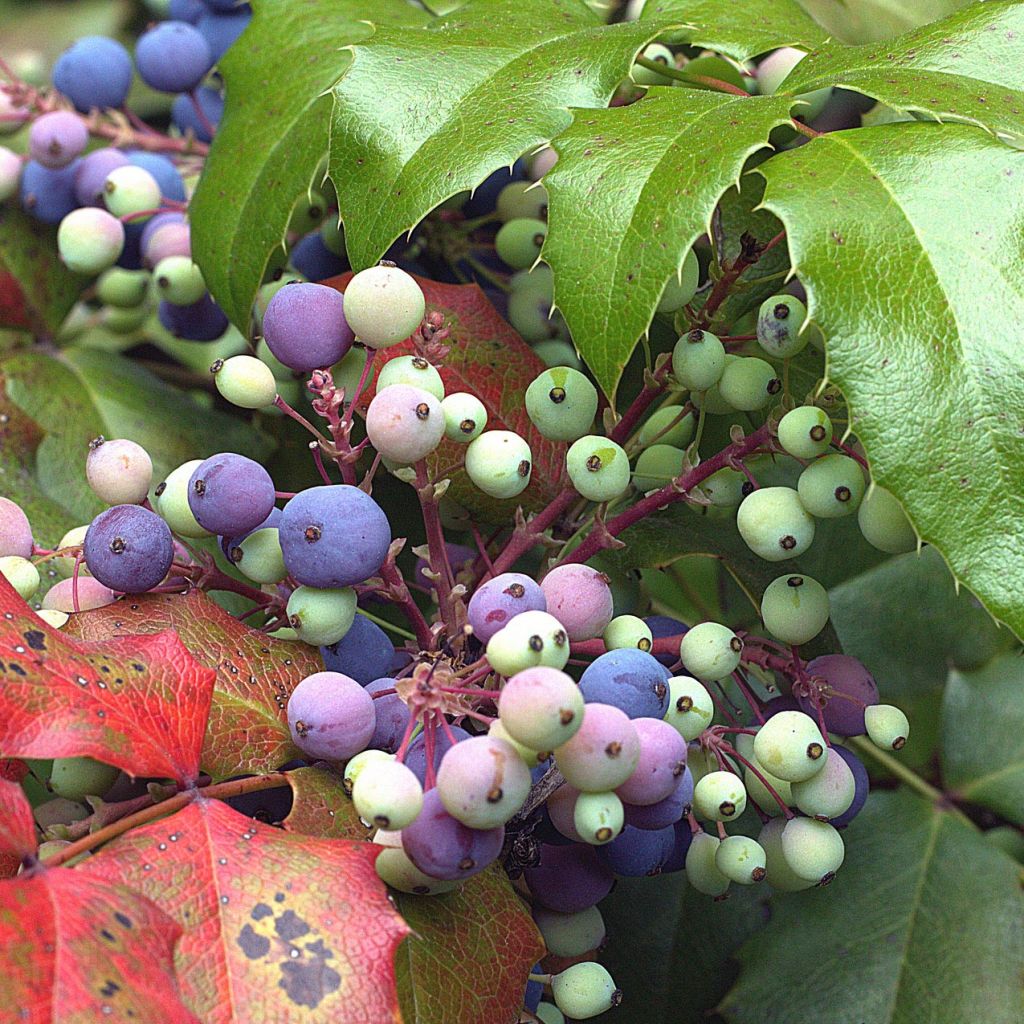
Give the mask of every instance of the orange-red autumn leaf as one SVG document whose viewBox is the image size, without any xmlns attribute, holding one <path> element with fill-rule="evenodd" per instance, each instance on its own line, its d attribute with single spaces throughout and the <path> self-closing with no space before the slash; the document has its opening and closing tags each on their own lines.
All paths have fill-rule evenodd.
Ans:
<svg viewBox="0 0 1024 1024">
<path fill-rule="evenodd" d="M 293 835 L 246 818 L 223 803 L 200 798 L 174 815 L 121 836 L 76 870 L 86 884 L 97 878 L 130 886 L 166 909 L 185 929 L 176 951 L 176 971 L 185 1001 L 205 1024 L 285 1024 L 320 1021 L 336 1024 L 397 1024 L 400 1020 L 395 984 L 394 951 L 408 929 L 391 904 L 373 866 L 379 849 L 371 844 Z"/>
<path fill-rule="evenodd" d="M 238 622 L 200 590 L 183 595 L 146 595 L 74 617 L 65 628 L 90 641 L 173 629 L 196 659 L 217 672 L 201 761 L 203 769 L 217 778 L 272 770 L 301 755 L 292 744 L 286 721 L 286 703 L 292 690 L 302 678 L 324 668 L 317 651 L 305 644 L 273 639 Z"/>
<path fill-rule="evenodd" d="M 94 879 L 84 881 L 77 871 L 62 868 L 42 869 L 0 883 L 0 947 L 3 951 L 3 1001 L 0 1005 L 0 1019 L 31 1024 L 80 1024 L 110 1020 L 140 1024 L 200 1024 L 184 1006 L 173 974 L 173 946 L 182 929 L 149 901 L 123 887 Z"/>
<path fill-rule="evenodd" d="M 282 824 L 287 831 L 322 838 L 335 838 L 368 841 L 376 830 L 366 826 L 359 817 L 350 796 L 343 789 L 341 776 L 325 763 L 289 771 L 286 776 L 293 795 L 292 809 Z"/>
<path fill-rule="evenodd" d="M 11 781 L 0 779 L 0 879 L 13 877 L 24 859 L 34 855 L 37 849 L 34 821 L 30 804 L 21 786 Z"/>
<path fill-rule="evenodd" d="M 499 502 L 484 495 L 470 484 L 464 470 L 453 474 L 448 496 L 492 522 L 508 522 L 517 504 L 530 511 L 543 507 L 561 491 L 566 481 L 565 460 L 566 445 L 543 438 L 527 416 L 523 398 L 527 386 L 546 368 L 544 363 L 501 316 L 478 285 L 453 285 L 416 277 L 426 299 L 427 312 L 439 311 L 451 327 L 451 335 L 444 343 L 452 348 L 439 371 L 448 394 L 465 390 L 476 395 L 489 411 L 487 429 L 513 430 L 527 440 L 533 456 L 533 471 L 529 487 L 516 500 Z M 464 459 L 465 446 L 446 440 L 428 461 L 433 471 L 442 471 Z M 377 352 L 376 372 L 390 359 L 416 352 L 411 340 Z M 342 290 L 353 275 L 346 273 L 322 283 Z M 367 401 L 374 393 L 372 386 L 366 393 Z"/>
<path fill-rule="evenodd" d="M 163 632 L 150 636 L 128 636 L 102 643 L 79 642 L 48 626 L 35 615 L 7 582 L 0 576 L 0 755 L 33 758 L 91 756 L 138 776 L 159 776 L 187 784 L 196 780 L 215 673 L 199 664 L 173 632 Z"/>
</svg>

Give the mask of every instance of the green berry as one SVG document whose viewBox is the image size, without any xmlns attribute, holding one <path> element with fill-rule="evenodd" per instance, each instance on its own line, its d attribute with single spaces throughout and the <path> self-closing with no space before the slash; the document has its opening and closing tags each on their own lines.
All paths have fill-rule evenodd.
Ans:
<svg viewBox="0 0 1024 1024">
<path fill-rule="evenodd" d="M 517 496 L 529 485 L 532 469 L 532 453 L 527 441 L 514 432 L 502 430 L 483 431 L 466 449 L 466 472 L 475 487 L 494 498 L 505 499 Z"/>
<path fill-rule="evenodd" d="M 726 355 L 724 347 L 718 337 L 707 331 L 695 329 L 680 337 L 674 347 L 672 355 L 672 372 L 679 384 L 694 391 L 704 391 L 717 384 L 723 374 L 726 362 Z"/>
<path fill-rule="evenodd" d="M 574 442 L 566 454 L 567 471 L 574 487 L 587 501 L 606 502 L 618 497 L 628 489 L 630 478 L 629 459 L 622 447 L 607 438 L 597 435 L 587 435 Z"/>
<path fill-rule="evenodd" d="M 437 369 L 426 359 L 418 355 L 406 355 L 389 360 L 382 368 L 377 379 L 376 387 L 379 392 L 390 385 L 403 384 L 414 386 L 431 394 L 441 401 L 445 396 L 444 384 Z"/>
<path fill-rule="evenodd" d="M 654 412 L 641 427 L 639 437 L 641 444 L 647 446 L 655 443 L 684 449 L 693 438 L 695 429 L 695 418 L 692 412 L 679 406 L 665 406 Z"/>
<path fill-rule="evenodd" d="M 830 419 L 825 411 L 815 406 L 802 406 L 785 414 L 779 423 L 778 430 L 779 442 L 787 453 L 799 459 L 812 459 L 827 452 L 833 436 L 833 427 Z"/>
<path fill-rule="evenodd" d="M 336 214 L 324 220 L 320 227 L 321 238 L 325 247 L 335 255 L 342 257 L 346 256 L 344 229 Z"/>
<path fill-rule="evenodd" d="M 702 55 L 694 58 L 687 62 L 683 69 L 688 75 L 711 78 L 723 81 L 737 88 L 746 88 L 744 77 L 736 65 L 717 55 Z M 693 87 L 705 90 L 714 91 L 715 87 L 694 81 Z"/>
<path fill-rule="evenodd" d="M 412 276 L 393 264 L 384 263 L 358 272 L 351 278 L 344 292 L 344 314 L 349 326 L 360 341 L 369 348 L 380 349 L 392 346 L 410 337 L 420 325 L 425 313 L 425 298 L 421 288 Z"/>
<path fill-rule="evenodd" d="M 96 285 L 96 297 L 102 304 L 127 309 L 133 309 L 143 304 L 147 297 L 151 274 L 145 270 L 128 270 L 118 267 L 111 267 L 101 274 Z"/>
<path fill-rule="evenodd" d="M 317 227 L 324 218 L 327 208 L 327 199 L 318 189 L 310 188 L 308 192 L 298 199 L 292 211 L 287 230 L 289 234 L 306 235 Z"/>
<path fill-rule="evenodd" d="M 547 217 L 548 197 L 544 186 L 531 181 L 515 181 L 505 186 L 498 195 L 495 206 L 496 213 L 503 223 L 522 218 L 541 220 Z"/>
<path fill-rule="evenodd" d="M 356 593 L 351 588 L 329 589 L 319 589 L 301 586 L 294 590 L 289 598 L 286 609 L 289 623 L 302 641 L 315 646 L 321 646 L 337 643 L 347 634 L 354 620 L 356 605 Z"/>
<path fill-rule="evenodd" d="M 355 782 L 362 770 L 374 761 L 393 760 L 395 755 L 377 749 L 367 749 L 355 755 L 346 763 L 343 775 L 342 787 L 347 795 L 351 796 Z"/>
<path fill-rule="evenodd" d="M 699 490 L 710 502 L 714 507 L 733 508 L 741 504 L 745 496 L 745 487 L 748 483 L 746 476 L 739 470 L 729 467 L 725 467 L 712 474 L 699 485 Z"/>
<path fill-rule="evenodd" d="M 772 635 L 785 644 L 798 645 L 806 643 L 818 635 L 827 623 L 830 611 L 828 594 L 824 587 L 811 577 L 799 574 L 788 574 L 772 581 L 765 590 L 761 604 L 761 612 L 765 627 Z"/>
<path fill-rule="evenodd" d="M 798 877 L 816 884 L 824 884 L 831 880 L 843 862 L 845 853 L 844 843 L 837 829 L 828 823 L 809 818 L 796 817 L 787 822 L 781 833 L 782 854 L 788 866 Z"/>
<path fill-rule="evenodd" d="M 710 896 L 719 897 L 725 894 L 731 881 L 717 866 L 716 859 L 721 840 L 702 831 L 693 835 L 690 847 L 686 854 L 685 867 L 687 880 L 697 891 Z"/>
<path fill-rule="evenodd" d="M 253 532 L 232 548 L 230 552 L 231 560 L 248 579 L 260 584 L 274 584 L 283 581 L 287 575 L 277 529 L 268 527 Z"/>
<path fill-rule="evenodd" d="M 537 1006 L 536 1015 L 541 1024 L 565 1024 L 566 1019 L 558 1007 L 550 1003 L 542 1002 Z"/>
<path fill-rule="evenodd" d="M 826 744 L 816 722 L 801 711 L 782 711 L 767 720 L 759 729 L 754 738 L 754 752 L 758 762 L 772 774 L 791 783 L 809 779 L 823 769 L 826 762 Z"/>
<path fill-rule="evenodd" d="M 411 824 L 419 815 L 423 805 L 423 790 L 418 778 L 406 765 L 389 756 L 385 759 L 374 759 L 359 770 L 353 782 L 352 797 L 356 811 L 363 820 L 382 828 L 397 831 Z"/>
<path fill-rule="evenodd" d="M 550 751 L 539 751 L 524 744 L 510 734 L 500 718 L 492 721 L 488 727 L 488 736 L 507 742 L 515 750 L 523 762 L 532 768 L 547 760 L 550 755 Z"/>
<path fill-rule="evenodd" d="M 685 676 L 676 676 L 669 679 L 669 708 L 664 720 L 671 725 L 688 741 L 694 741 L 712 722 L 715 709 L 714 703 L 708 691 L 698 680 Z"/>
<path fill-rule="evenodd" d="M 756 330 L 758 343 L 768 354 L 777 358 L 789 358 L 801 352 L 809 341 L 808 332 L 801 333 L 807 314 L 806 308 L 801 300 L 791 295 L 781 294 L 769 298 L 762 303 L 759 310 Z"/>
<path fill-rule="evenodd" d="M 131 217 L 131 223 L 140 223 L 148 219 L 154 210 L 160 208 L 161 198 L 160 188 L 155 178 L 145 169 L 130 164 L 113 169 L 104 181 L 104 201 L 108 210 L 117 218 Z"/>
<path fill-rule="evenodd" d="M 822 818 L 834 818 L 848 810 L 855 797 L 855 780 L 849 765 L 834 748 L 829 748 L 825 767 L 810 779 L 792 783 L 791 788 L 792 797 L 797 807 L 807 815 Z"/>
<path fill-rule="evenodd" d="M 737 818 L 745 810 L 747 796 L 741 778 L 731 771 L 712 771 L 702 777 L 696 784 L 694 792 L 694 810 L 707 820 L 728 821 Z"/>
<path fill-rule="evenodd" d="M 549 367 L 567 366 L 581 371 L 584 365 L 570 342 L 560 339 L 550 339 L 537 342 L 532 346 L 535 354 Z"/>
<path fill-rule="evenodd" d="M 880 704 L 869 706 L 865 710 L 865 724 L 868 736 L 876 745 L 883 749 L 900 750 L 906 743 L 909 733 L 909 721 L 902 710 L 892 705 Z"/>
<path fill-rule="evenodd" d="M 20 556 L 11 555 L 0 557 L 0 573 L 25 601 L 31 600 L 40 585 L 40 577 L 37 567 L 29 560 Z"/>
<path fill-rule="evenodd" d="M 744 780 L 749 799 L 757 805 L 762 811 L 770 816 L 779 816 L 784 812 L 778 802 L 767 787 L 771 788 L 788 807 L 794 803 L 790 782 L 779 778 L 767 770 L 759 761 L 753 748 L 753 737 L 741 735 L 736 738 L 737 750 L 750 762 L 750 766 L 744 766 Z"/>
<path fill-rule="evenodd" d="M 788 822 L 786 818 L 776 817 L 765 824 L 758 836 L 758 841 L 765 853 L 766 859 L 766 880 L 773 890 L 784 892 L 794 892 L 810 888 L 814 885 L 814 881 L 802 878 L 794 872 L 787 862 L 783 852 L 782 841 L 782 834 Z"/>
<path fill-rule="evenodd" d="M 457 881 L 441 881 L 428 876 L 415 866 L 400 846 L 382 850 L 374 863 L 377 874 L 386 885 L 401 892 L 422 896 L 440 895 L 458 889 L 461 883 Z M 375 842 L 381 843 L 381 831 L 375 837 Z"/>
<path fill-rule="evenodd" d="M 102 796 L 108 791 L 119 776 L 119 769 L 87 757 L 54 758 L 50 779 L 50 787 L 57 796 L 76 801 L 81 800 L 88 796 Z"/>
<path fill-rule="evenodd" d="M 766 853 L 758 842 L 745 836 L 731 835 L 722 840 L 715 854 L 715 866 L 730 880 L 739 884 L 752 884 L 764 880 L 766 876 Z"/>
<path fill-rule="evenodd" d="M 843 454 L 831 454 L 820 457 L 804 469 L 799 478 L 797 488 L 800 500 L 806 510 L 818 518 L 837 518 L 851 514 L 859 507 L 866 488 L 864 473 L 857 461 Z"/>
<path fill-rule="evenodd" d="M 55 609 L 41 608 L 35 612 L 45 623 L 55 629 L 60 629 L 67 623 L 70 617 L 69 614 Z"/>
<path fill-rule="evenodd" d="M 678 274 L 670 278 L 663 292 L 657 308 L 658 313 L 673 313 L 681 309 L 693 299 L 699 284 L 699 265 L 695 252 L 690 248 L 686 254 Z"/>
<path fill-rule="evenodd" d="M 264 338 L 260 338 L 256 347 L 256 357 L 266 364 L 270 369 L 277 381 L 291 383 L 295 382 L 294 372 L 278 360 L 271 351 Z"/>
<path fill-rule="evenodd" d="M 718 383 L 719 394 L 732 408 L 743 411 L 755 411 L 763 408 L 782 390 L 782 382 L 776 375 L 774 367 L 766 361 L 756 357 L 741 357 L 725 366 L 721 378 Z"/>
<path fill-rule="evenodd" d="M 672 85 L 673 80 L 654 71 L 635 63 L 631 71 L 631 77 L 636 84 L 641 86 L 660 85 Z M 671 50 L 662 44 L 652 43 L 644 49 L 642 56 L 648 60 L 664 65 L 669 68 L 675 68 L 674 56 Z"/>
<path fill-rule="evenodd" d="M 255 356 L 237 355 L 224 360 L 218 360 L 210 366 L 218 392 L 230 403 L 241 408 L 255 409 L 272 405 L 278 392 L 278 383 L 270 367 Z"/>
<path fill-rule="evenodd" d="M 544 438 L 557 441 L 574 441 L 586 435 L 592 427 L 598 404 L 597 388 L 583 373 L 568 367 L 558 367 L 545 370 L 533 380 L 526 390 L 525 399 L 526 412 Z"/>
<path fill-rule="evenodd" d="M 636 648 L 645 652 L 651 650 L 653 643 L 653 635 L 649 626 L 640 618 L 634 615 L 621 615 L 611 619 L 602 636 L 607 650 L 615 649 Z"/>
<path fill-rule="evenodd" d="M 633 486 L 642 493 L 663 488 L 674 478 L 680 475 L 685 454 L 683 449 L 667 444 L 654 444 L 642 451 L 637 459 L 632 476 Z"/>
<path fill-rule="evenodd" d="M 63 263 L 73 272 L 89 275 L 97 274 L 111 267 L 120 256 L 124 246 L 125 234 L 123 225 L 117 218 L 106 211 L 95 207 L 83 207 L 68 213 L 60 223 L 57 235 L 58 252 Z"/>
<path fill-rule="evenodd" d="M 566 631 L 558 620 L 547 612 L 532 610 L 515 615 L 505 626 L 489 639 L 486 649 L 486 656 L 492 668 L 501 675 L 510 677 L 528 668 L 541 665 L 562 670 L 568 661 L 571 648 Z"/>
<path fill-rule="evenodd" d="M 599 910 L 595 905 L 577 913 L 560 913 L 535 905 L 533 916 L 549 954 L 563 957 L 578 957 L 599 947 L 604 941 L 606 933 L 605 925 Z"/>
<path fill-rule="evenodd" d="M 611 841 L 621 832 L 624 824 L 624 809 L 621 799 L 613 792 L 600 792 L 596 793 L 580 792 L 576 799 L 573 812 L 573 824 L 583 841 L 591 845 L 602 845 Z"/>
<path fill-rule="evenodd" d="M 151 309 L 146 302 L 136 307 L 130 308 L 121 308 L 114 306 L 105 307 L 101 313 L 101 325 L 114 334 L 123 335 L 128 335 L 140 329 L 150 317 Z"/>
<path fill-rule="evenodd" d="M 680 645 L 680 658 L 689 673 L 701 680 L 720 680 L 728 677 L 739 665 L 744 643 L 730 628 L 718 623 L 709 621 L 694 626 L 683 635 Z"/>
<path fill-rule="evenodd" d="M 153 269 L 153 282 L 159 297 L 175 305 L 191 305 L 203 298 L 207 291 L 205 282 L 201 269 L 186 256 L 168 256 L 161 260 Z"/>
<path fill-rule="evenodd" d="M 622 996 L 608 971 L 601 965 L 595 962 L 580 962 L 553 976 L 551 984 L 553 997 L 559 1010 L 568 1017 L 578 1020 L 588 1019 L 604 1012 L 619 1004 Z"/>
<path fill-rule="evenodd" d="M 516 269 L 525 269 L 533 266 L 540 254 L 547 232 L 547 225 L 544 221 L 534 218 L 517 218 L 504 224 L 495 237 L 495 246 L 497 254 L 507 265 Z"/>
<path fill-rule="evenodd" d="M 445 437 L 459 443 L 467 444 L 478 438 L 485 428 L 488 416 L 486 408 L 477 397 L 467 392 L 457 392 L 442 398 L 441 406 L 445 422 Z"/>
<path fill-rule="evenodd" d="M 889 554 L 898 554 L 916 550 L 918 542 L 916 532 L 899 502 L 891 492 L 874 484 L 861 502 L 858 512 L 858 524 L 865 539 L 876 548 Z"/>
<path fill-rule="evenodd" d="M 742 538 L 754 553 L 768 561 L 778 561 L 799 556 L 809 548 L 813 540 L 815 529 L 814 520 L 804 507 L 796 490 L 785 486 L 758 488 L 744 498 L 737 512 L 737 525 Z"/>
</svg>

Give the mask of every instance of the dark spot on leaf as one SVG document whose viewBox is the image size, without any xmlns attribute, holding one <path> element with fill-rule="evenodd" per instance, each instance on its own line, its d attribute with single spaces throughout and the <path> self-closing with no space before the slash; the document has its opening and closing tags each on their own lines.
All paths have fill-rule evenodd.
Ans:
<svg viewBox="0 0 1024 1024">
<path fill-rule="evenodd" d="M 272 915 L 273 911 L 269 906 L 264 903 L 257 903 L 254 907 L 251 913 L 252 919 L 257 921 Z"/>
<path fill-rule="evenodd" d="M 23 635 L 25 640 L 29 647 L 35 650 L 41 651 L 46 649 L 45 634 L 38 630 L 28 630 Z"/>
<path fill-rule="evenodd" d="M 292 910 L 286 910 L 275 922 L 275 930 L 280 937 L 287 941 L 292 941 L 305 935 L 311 930 L 307 922 L 298 917 Z"/>
<path fill-rule="evenodd" d="M 269 953 L 271 944 L 269 938 L 254 931 L 250 925 L 246 924 L 238 936 L 238 944 L 247 958 L 252 960 L 261 959 Z"/>
<path fill-rule="evenodd" d="M 327 961 L 333 958 L 333 953 L 323 945 L 321 939 L 304 947 L 306 955 L 298 958 L 281 961 L 280 966 L 282 977 L 278 984 L 295 1004 L 315 1009 L 329 993 L 339 990 L 341 978 L 337 971 L 329 966 Z"/>
<path fill-rule="evenodd" d="M 120 912 L 115 912 L 115 920 L 125 928 L 132 928 L 133 924 L 130 918 L 126 915 Z"/>
</svg>

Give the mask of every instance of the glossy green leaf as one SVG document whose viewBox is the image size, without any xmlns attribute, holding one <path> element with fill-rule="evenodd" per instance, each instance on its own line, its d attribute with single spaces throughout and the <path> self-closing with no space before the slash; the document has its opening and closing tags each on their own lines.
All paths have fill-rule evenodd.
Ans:
<svg viewBox="0 0 1024 1024">
<path fill-rule="evenodd" d="M 653 88 L 645 99 L 629 106 L 600 111 L 575 111 L 572 125 L 553 142 L 560 160 L 545 177 L 551 226 L 542 254 L 555 273 L 555 302 L 565 317 L 579 352 L 607 394 L 614 395 L 618 380 L 638 339 L 647 330 L 667 281 L 677 272 L 690 246 L 707 229 L 719 197 L 738 179 L 747 157 L 764 146 L 773 127 L 789 120 L 790 97 L 749 98 L 682 88 Z"/>
<path fill-rule="evenodd" d="M 794 268 L 809 292 L 810 315 L 827 338 L 830 379 L 841 387 L 853 411 L 855 428 L 867 451 L 875 480 L 902 499 L 920 535 L 937 546 L 955 573 L 999 619 L 1024 635 L 1024 604 L 1018 583 L 1024 573 L 1024 355 L 1016 327 L 1024 318 L 1024 166 L 1018 153 L 970 127 L 953 125 L 902 124 L 823 135 L 758 167 L 767 180 L 765 205 L 785 223 Z"/>
<path fill-rule="evenodd" d="M 369 20 L 414 25 L 424 23 L 429 16 L 401 0 L 315 0 L 298 4 L 288 0 L 265 0 L 255 5 L 252 23 L 219 65 L 227 84 L 227 107 L 191 207 L 193 251 L 214 296 L 237 327 L 248 335 L 252 304 L 273 251 L 283 244 L 292 207 L 311 184 L 319 162 L 326 156 L 331 102 L 328 92 L 350 63 L 346 46 L 369 37 L 374 30 Z"/>
<path fill-rule="evenodd" d="M 1019 882 L 1019 866 L 969 825 L 908 792 L 872 794 L 864 811 L 843 834 L 847 842 L 846 861 L 829 887 L 775 897 L 771 922 L 740 948 L 741 978 L 718 1009 L 730 1024 L 849 1022 L 864 1024 L 1014 1024 L 1021 1019 L 1020 963 L 1024 962 L 1024 909 Z"/>
<path fill-rule="evenodd" d="M 727 4 L 717 0 L 647 0 L 641 20 L 677 20 L 691 27 L 672 35 L 673 39 L 712 49 L 741 61 L 784 45 L 802 45 L 807 48 L 824 42 L 828 35 L 795 0 L 731 0 Z"/>
<path fill-rule="evenodd" d="M 941 121 L 967 121 L 1020 140 L 1024 139 L 1024 63 L 1020 58 L 1020 39 L 1024 31 L 1024 6 L 1015 0 L 974 3 L 947 18 L 880 44 L 850 47 L 839 44 L 824 45 L 809 54 L 785 80 L 785 88 L 799 94 L 825 85 L 838 85 L 869 95 L 897 109 L 914 111 Z"/>
<path fill-rule="evenodd" d="M 457 193 L 474 188 L 492 172 L 545 143 L 570 123 L 569 107 L 604 107 L 631 67 L 634 56 L 657 32 L 657 25 L 620 24 L 608 26 L 580 0 L 473 0 L 454 14 L 423 29 L 380 28 L 369 42 L 354 47 L 352 65 L 337 85 L 331 133 L 330 175 L 337 191 L 350 261 L 357 270 L 376 261 L 401 234 L 411 230 L 427 212 Z"/>
<path fill-rule="evenodd" d="M 965 673 L 954 671 L 950 674 L 943 705 L 942 760 L 943 781 L 956 797 L 991 809 L 1019 825 L 1024 825 L 1024 661 L 1017 652 L 995 659 L 977 671 Z"/>
</svg>

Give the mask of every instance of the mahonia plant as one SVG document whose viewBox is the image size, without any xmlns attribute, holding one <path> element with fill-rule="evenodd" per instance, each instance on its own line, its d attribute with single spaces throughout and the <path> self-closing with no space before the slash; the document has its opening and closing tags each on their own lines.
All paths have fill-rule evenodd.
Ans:
<svg viewBox="0 0 1024 1024">
<path fill-rule="evenodd" d="M 0 75 L 0 313 L 13 334 L 0 363 L 0 804 L 0 927 L 18 1019 L 419 1021 L 424 1023 L 699 1020 L 715 1007 L 729 1020 L 1009 1021 L 1020 955 L 1020 666 L 1013 653 L 1024 627 L 1024 359 L 1015 334 L 1024 314 L 1022 4 L 992 0 L 882 41 L 844 40 L 792 0 L 577 1 L 170 0 L 131 43 L 95 34 L 71 44 L 42 78 L 7 54 Z M 676 994 L 679 952 L 716 961 L 702 992 Z M 953 665 L 942 703 L 942 768 L 932 765 L 937 704 L 924 699 Z M 145 118 L 128 104 L 135 79 L 168 101 Z M 950 980 L 951 934 L 975 944 Z"/>
</svg>

